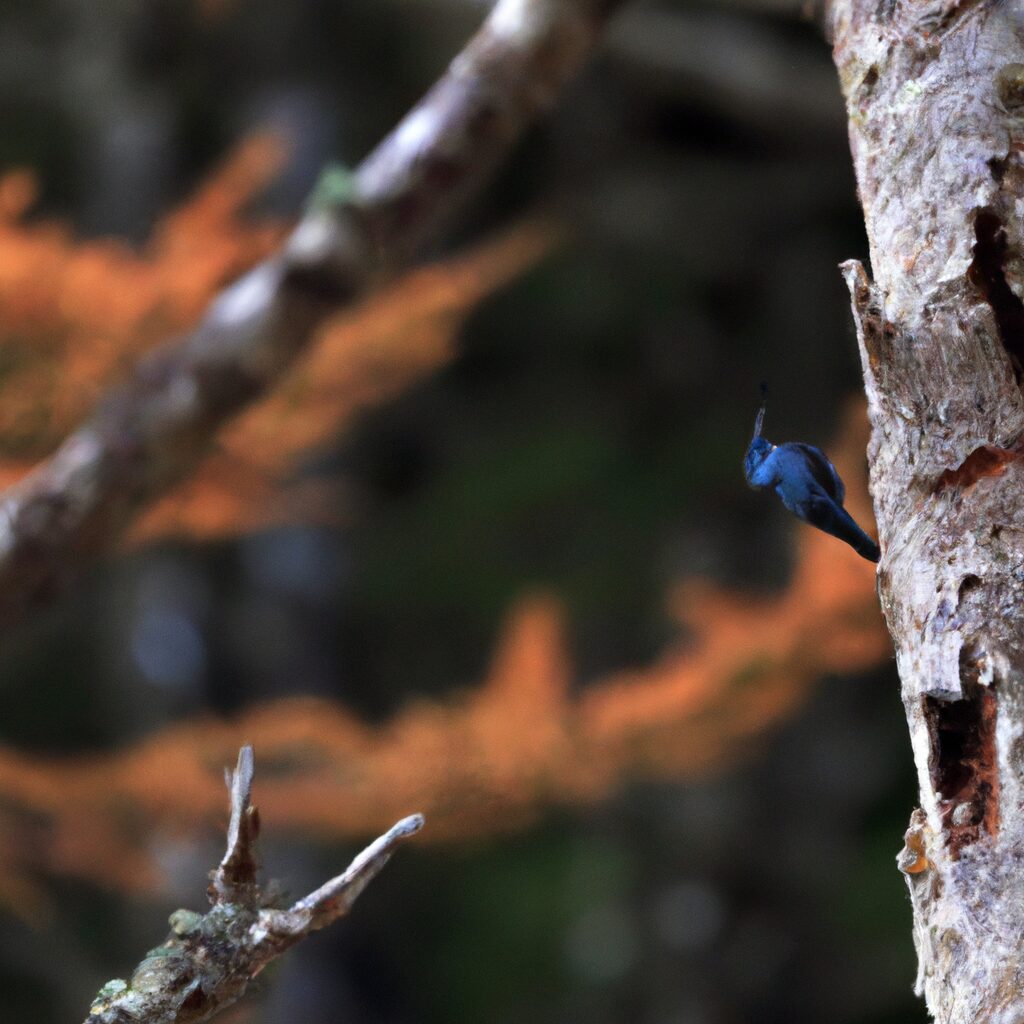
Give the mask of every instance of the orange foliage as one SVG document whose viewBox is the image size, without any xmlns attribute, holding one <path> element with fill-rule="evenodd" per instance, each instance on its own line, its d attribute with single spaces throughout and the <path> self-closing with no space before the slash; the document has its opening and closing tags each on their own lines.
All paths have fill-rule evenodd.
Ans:
<svg viewBox="0 0 1024 1024">
<path fill-rule="evenodd" d="M 309 698 L 278 701 L 254 708 L 232 722 L 204 719 L 170 727 L 128 751 L 74 761 L 43 761 L 0 750 L 0 807 L 12 820 L 0 832 L 0 896 L 16 902 L 30 892 L 28 866 L 83 876 L 117 887 L 148 889 L 160 880 L 151 852 L 159 837 L 222 825 L 226 809 L 221 767 L 231 763 L 241 742 L 254 744 L 258 765 L 255 795 L 268 828 L 300 830 L 330 839 L 375 833 L 401 815 L 420 809 L 429 818 L 425 838 L 441 840 L 520 827 L 548 805 L 596 802 L 633 778 L 683 779 L 734 759 L 744 742 L 789 716 L 822 674 L 863 670 L 883 660 L 890 649 L 874 597 L 872 566 L 830 537 L 801 525 L 795 574 L 783 594 L 755 597 L 732 594 L 707 583 L 685 583 L 673 595 L 669 608 L 694 639 L 661 655 L 652 665 L 593 681 L 574 694 L 559 605 L 547 598 L 528 600 L 511 616 L 485 681 L 454 701 L 414 704 L 382 727 L 367 726 L 330 701 Z M 866 431 L 862 405 L 850 414 L 836 466 L 851 484 L 858 480 Z M 864 495 L 851 494 L 851 511 L 867 519 Z"/>
<path fill-rule="evenodd" d="M 35 197 L 35 180 L 26 172 L 14 171 L 0 178 L 0 479 L 7 483 L 25 471 L 28 461 L 48 453 L 93 404 L 119 372 L 142 351 L 191 325 L 217 289 L 270 252 L 284 236 L 282 225 L 250 223 L 238 214 L 275 174 L 284 158 L 279 144 L 265 135 L 242 143 L 196 194 L 157 225 L 152 237 L 140 252 L 118 239 L 78 240 L 64 225 L 25 219 Z"/>
<path fill-rule="evenodd" d="M 706 583 L 684 582 L 670 598 L 670 610 L 693 641 L 668 649 L 652 664 L 575 687 L 558 604 L 544 597 L 527 601 L 511 616 L 486 679 L 454 701 L 413 704 L 382 727 L 367 726 L 330 701 L 298 698 L 255 707 L 233 722 L 204 719 L 170 727 L 131 749 L 85 759 L 51 762 L 0 749 L 0 901 L 27 911 L 41 905 L 38 871 L 80 875 L 119 888 L 149 889 L 161 881 L 153 851 L 161 837 L 222 825 L 226 806 L 221 773 L 244 741 L 255 744 L 258 763 L 256 794 L 270 828 L 302 830 L 331 839 L 374 833 L 414 809 L 428 814 L 427 838 L 444 839 L 522 826 L 549 804 L 597 802 L 632 778 L 682 779 L 734 758 L 739 745 L 789 715 L 822 673 L 860 670 L 879 662 L 889 649 L 874 598 L 871 567 L 834 539 L 801 526 L 796 567 L 787 591 L 768 597 L 742 597 Z M 31 176 L 17 171 L 0 178 L 0 484 L 16 480 L 80 418 L 125 364 L 154 343 L 188 327 L 223 283 L 268 253 L 284 234 L 280 225 L 247 223 L 239 212 L 275 171 L 282 155 L 271 139 L 245 143 L 195 196 L 161 222 L 141 252 L 113 240 L 77 242 L 63 226 L 25 220 L 36 190 Z M 338 498 L 330 484 L 297 475 L 304 455 L 340 432 L 356 411 L 399 390 L 451 357 L 454 333 L 471 306 L 538 260 L 554 241 L 549 227 L 528 224 L 446 263 L 416 271 L 325 327 L 305 357 L 272 394 L 231 423 L 193 477 L 143 515 L 129 538 L 135 543 L 170 534 L 209 538 L 287 520 L 337 518 Z M 850 414 L 837 464 L 845 480 L 856 481 L 865 439 L 862 407 Z M 851 495 L 852 512 L 866 518 L 866 502 Z"/>
<path fill-rule="evenodd" d="M 282 225 L 248 223 L 240 213 L 275 174 L 284 156 L 274 139 L 262 136 L 245 142 L 196 193 L 157 225 L 150 241 L 140 252 L 117 240 L 79 241 L 64 226 L 25 220 L 36 194 L 32 176 L 16 170 L 0 179 L 0 488 L 11 485 L 27 473 L 36 459 L 49 452 L 140 352 L 190 327 L 219 288 L 271 251 L 285 234 Z M 338 489 L 327 482 L 297 478 L 296 471 L 311 450 L 335 437 L 357 409 L 390 396 L 452 356 L 454 333 L 473 304 L 535 263 L 553 242 L 554 232 L 544 225 L 525 225 L 444 263 L 417 270 L 326 325 L 304 358 L 270 395 L 231 424 L 191 478 L 145 512 L 127 539 L 136 543 L 170 535 L 209 539 L 286 522 L 338 520 Z"/>
<path fill-rule="evenodd" d="M 331 319 L 298 365 L 266 398 L 251 407 L 223 432 L 218 445 L 189 481 L 155 505 L 139 520 L 129 539 L 137 542 L 171 534 L 206 539 L 298 520 L 337 522 L 338 492 L 330 484 L 293 476 L 305 456 L 338 435 L 358 410 L 398 393 L 416 379 L 454 357 L 456 333 L 468 312 L 480 300 L 536 263 L 555 241 L 555 230 L 542 224 L 525 224 L 448 261 L 416 270 L 364 301 L 353 311 Z"/>
</svg>

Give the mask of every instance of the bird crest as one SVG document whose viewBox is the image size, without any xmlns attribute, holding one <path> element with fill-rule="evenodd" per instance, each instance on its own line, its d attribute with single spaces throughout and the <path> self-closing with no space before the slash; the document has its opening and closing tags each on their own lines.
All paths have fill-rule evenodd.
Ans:
<svg viewBox="0 0 1024 1024">
<path fill-rule="evenodd" d="M 762 436 L 763 425 L 766 412 L 767 394 L 767 387 L 763 382 L 761 388 L 762 402 L 756 417 L 753 435 L 744 460 L 744 469 L 749 483 L 754 486 L 751 476 L 773 450 L 775 446 Z"/>
</svg>

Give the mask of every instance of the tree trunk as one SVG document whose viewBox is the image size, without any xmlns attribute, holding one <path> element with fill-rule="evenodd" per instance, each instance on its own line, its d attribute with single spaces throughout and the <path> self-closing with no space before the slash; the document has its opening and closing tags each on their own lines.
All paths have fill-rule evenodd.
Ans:
<svg viewBox="0 0 1024 1024">
<path fill-rule="evenodd" d="M 883 553 L 878 579 L 880 598 L 894 642 L 920 787 L 921 808 L 914 812 L 899 863 L 910 886 L 919 963 L 917 987 L 937 1021 L 968 1024 L 1024 1022 L 1024 429 L 1021 381 L 1024 358 L 1024 63 L 1024 1 L 1009 0 L 832 0 L 829 15 L 839 73 L 848 108 L 850 140 L 870 243 L 873 283 L 858 262 L 843 266 L 853 303 L 872 426 L 869 454 L 871 486 Z"/>
</svg>

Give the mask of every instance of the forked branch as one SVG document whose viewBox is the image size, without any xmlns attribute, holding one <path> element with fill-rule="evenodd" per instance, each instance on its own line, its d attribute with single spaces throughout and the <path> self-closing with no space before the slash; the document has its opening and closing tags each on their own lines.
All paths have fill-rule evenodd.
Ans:
<svg viewBox="0 0 1024 1024">
<path fill-rule="evenodd" d="M 265 966 L 310 932 L 326 926 L 349 911 L 358 896 L 388 861 L 396 844 L 420 830 L 425 819 L 419 814 L 402 819 L 355 858 L 347 870 L 286 909 L 267 907 L 267 897 L 258 882 L 255 845 L 259 829 L 258 812 L 251 802 L 253 767 L 252 747 L 241 749 L 236 767 L 228 779 L 231 796 L 231 814 L 225 855 L 212 874 L 209 892 L 212 908 L 205 914 L 179 909 L 170 916 L 171 932 L 163 944 L 149 951 L 128 980 L 115 979 L 106 983 L 98 993 L 84 1024 L 199 1024 L 236 1001 Z"/>
</svg>

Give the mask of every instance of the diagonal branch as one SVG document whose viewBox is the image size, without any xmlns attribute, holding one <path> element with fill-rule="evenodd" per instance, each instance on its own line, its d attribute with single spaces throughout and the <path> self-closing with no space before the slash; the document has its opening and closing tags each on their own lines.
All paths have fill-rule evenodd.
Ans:
<svg viewBox="0 0 1024 1024">
<path fill-rule="evenodd" d="M 343 873 L 330 880 L 286 910 L 264 910 L 260 916 L 260 921 L 267 933 L 265 944 L 284 943 L 289 946 L 310 931 L 322 929 L 349 911 L 357 898 L 388 861 L 396 843 L 420 831 L 424 822 L 423 816 L 417 814 L 402 819 L 360 853 Z"/>
<path fill-rule="evenodd" d="M 482 27 L 429 93 L 351 175 L 336 175 L 331 188 L 321 189 L 282 250 L 220 294 L 194 332 L 141 360 L 129 377 L 57 451 L 0 501 L 0 626 L 8 624 L 32 604 L 46 599 L 89 559 L 110 548 L 139 510 L 193 471 L 219 428 L 245 405 L 272 387 L 305 347 L 327 316 L 350 304 L 407 262 L 439 229 L 462 199 L 478 186 L 537 114 L 548 107 L 592 48 L 606 19 L 621 0 L 499 0 Z"/>
<path fill-rule="evenodd" d="M 212 908 L 206 915 L 180 909 L 170 916 L 171 933 L 163 944 L 150 951 L 127 981 L 118 978 L 106 983 L 97 994 L 85 1024 L 198 1024 L 234 1003 L 266 965 L 313 930 L 321 929 L 348 912 L 364 888 L 383 868 L 398 843 L 418 832 L 424 823 L 421 814 L 404 818 L 357 856 L 347 870 L 287 909 L 264 908 L 264 895 L 256 880 L 255 844 L 259 819 L 250 798 L 253 769 L 253 748 L 246 746 L 240 752 L 237 767 L 228 779 L 231 796 L 231 815 L 226 853 L 214 872 L 210 892 Z"/>
</svg>

